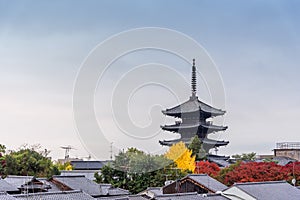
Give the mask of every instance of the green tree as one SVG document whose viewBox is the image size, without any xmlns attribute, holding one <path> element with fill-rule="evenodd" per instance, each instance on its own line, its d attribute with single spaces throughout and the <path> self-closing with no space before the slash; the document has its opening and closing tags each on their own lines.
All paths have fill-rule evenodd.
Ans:
<svg viewBox="0 0 300 200">
<path fill-rule="evenodd" d="M 238 167 L 241 165 L 242 161 L 240 160 L 236 162 L 237 163 L 232 164 L 229 166 L 220 170 L 218 175 L 217 178 L 220 182 L 224 183 L 225 182 L 225 178 L 227 174 L 233 171 Z"/>
<path fill-rule="evenodd" d="M 40 151 L 38 146 L 34 146 L 30 147 L 26 146 L 22 146 L 18 151 L 11 151 L 7 154 L 5 156 L 6 165 L 5 168 L 5 175 L 20 175 L 27 176 L 25 175 L 40 177 L 49 177 L 59 172 L 56 166 L 52 163 L 51 159 L 47 157 L 50 151 L 46 150 Z"/>
<path fill-rule="evenodd" d="M 201 141 L 197 135 L 192 138 L 191 137 L 191 142 L 188 146 L 188 149 L 192 151 L 192 156 L 196 156 L 196 161 L 198 161 L 206 159 L 206 152 L 203 148 L 202 142 Z"/>
<path fill-rule="evenodd" d="M 250 161 L 254 161 L 256 157 L 256 153 L 252 152 L 250 153 L 244 153 L 240 155 L 241 154 L 236 154 L 231 157 L 235 159 L 237 159 L 235 160 Z"/>
<path fill-rule="evenodd" d="M 182 177 L 187 174 L 181 171 L 171 160 L 169 160 L 162 155 L 154 155 L 146 154 L 143 152 L 134 148 L 130 148 L 125 152 L 121 152 L 115 156 L 115 160 L 102 168 L 101 170 L 101 174 L 95 174 L 96 182 L 101 183 L 109 183 L 116 187 L 119 187 L 128 190 L 132 193 L 135 194 L 144 190 L 148 187 L 159 187 L 163 186 L 166 180 L 174 180 Z"/>
<path fill-rule="evenodd" d="M 4 155 L 6 151 L 6 147 L 4 145 L 0 144 L 0 175 L 1 177 L 5 176 L 5 172 L 6 164 L 5 157 Z"/>
</svg>

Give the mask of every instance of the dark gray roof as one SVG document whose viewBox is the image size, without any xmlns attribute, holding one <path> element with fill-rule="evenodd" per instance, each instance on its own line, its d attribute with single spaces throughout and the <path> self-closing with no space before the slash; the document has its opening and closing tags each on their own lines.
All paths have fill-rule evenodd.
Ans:
<svg viewBox="0 0 300 200">
<path fill-rule="evenodd" d="M 162 145 L 172 146 L 172 145 L 181 141 L 185 143 L 185 144 L 189 144 L 191 142 L 191 138 L 179 138 L 181 139 L 167 140 L 160 141 L 158 142 Z M 220 146 L 224 146 L 228 144 L 230 142 L 228 141 L 219 141 L 206 138 L 202 141 L 205 145 L 209 146 L 208 145 L 219 147 Z"/>
<path fill-rule="evenodd" d="M 184 178 L 189 178 L 195 181 L 204 186 L 210 190 L 214 192 L 221 191 L 222 191 L 228 188 L 228 187 L 215 179 L 206 174 L 190 174 L 192 175 L 188 175 Z"/>
<path fill-rule="evenodd" d="M 203 124 L 199 122 L 191 124 L 183 123 L 176 124 L 170 125 L 165 125 L 160 127 L 164 130 L 173 131 L 177 132 L 179 128 L 180 130 L 187 129 L 194 129 L 200 127 L 204 128 L 206 131 L 206 128 L 208 133 L 209 133 L 217 131 L 223 131 L 227 129 L 229 127 L 225 126 L 220 126 L 209 124 L 211 125 L 205 124 Z"/>
<path fill-rule="evenodd" d="M 150 199 L 142 195 L 130 195 L 128 196 L 124 198 L 125 197 L 121 198 L 117 198 L 114 200 L 146 200 Z"/>
<path fill-rule="evenodd" d="M 127 195 L 130 193 L 126 190 L 125 190 L 118 188 L 113 188 L 111 184 L 98 184 L 95 182 L 90 180 L 83 176 L 53 176 L 53 179 L 60 182 L 75 190 L 81 190 L 92 196 L 96 196 L 113 195 Z"/>
<path fill-rule="evenodd" d="M 167 194 L 159 196 L 158 196 L 154 199 L 161 200 L 228 200 L 228 198 L 223 196 L 220 194 L 197 194 L 196 192 L 194 193 L 183 193 L 171 194 Z"/>
<path fill-rule="evenodd" d="M 290 163 L 298 161 L 295 159 L 283 156 L 277 156 L 272 159 L 272 160 L 276 162 L 277 162 L 278 165 L 284 166 Z"/>
<path fill-rule="evenodd" d="M 43 184 L 48 185 L 52 188 L 48 189 L 48 192 L 56 192 L 61 191 L 56 185 L 49 181 L 48 180 L 47 178 L 37 178 L 37 180 L 38 180 L 43 183 Z"/>
<path fill-rule="evenodd" d="M 76 176 L 80 175 L 84 176 L 89 179 L 91 180 L 95 180 L 96 178 L 94 177 L 95 173 L 101 173 L 101 170 L 99 169 L 97 170 L 70 170 L 72 171 L 64 170 L 60 170 L 60 175 L 65 176 Z"/>
<path fill-rule="evenodd" d="M 222 167 L 226 167 L 230 165 L 231 164 L 227 161 L 218 159 L 211 158 L 210 160 L 209 158 L 209 161 L 215 163 L 219 166 Z"/>
<path fill-rule="evenodd" d="M 71 164 L 73 168 L 73 170 L 98 170 L 102 168 L 105 164 L 103 161 L 71 161 Z"/>
<path fill-rule="evenodd" d="M 203 111 L 207 113 L 211 113 L 213 115 L 222 115 L 226 112 L 220 109 L 213 108 L 213 107 L 209 105 L 204 103 L 197 98 L 199 97 L 193 98 L 191 97 L 189 100 L 179 105 L 169 109 L 167 109 L 162 113 L 166 114 L 170 114 L 183 113 L 195 112 L 199 111 L 199 108 Z"/>
<path fill-rule="evenodd" d="M 69 187 L 74 190 L 81 190 L 92 196 L 98 196 L 103 195 L 103 193 L 99 185 L 93 181 L 90 180 L 83 176 L 53 176 L 54 181 L 58 181 L 63 184 L 68 186 Z"/>
<path fill-rule="evenodd" d="M 18 188 L 22 187 L 20 186 L 32 180 L 33 176 L 20 176 L 8 175 L 4 180 L 10 184 Z"/>
<path fill-rule="evenodd" d="M 127 200 L 128 199 L 128 195 L 123 195 L 119 196 L 107 196 L 99 197 L 95 197 L 95 199 L 102 200 L 120 200 L 118 199 L 123 200 Z"/>
<path fill-rule="evenodd" d="M 15 198 L 12 196 L 11 196 L 4 192 L 0 192 L 0 199 L 3 200 L 16 200 L 16 198 Z"/>
<path fill-rule="evenodd" d="M 40 199 L 47 200 L 93 200 L 94 198 L 87 194 L 81 191 L 65 191 L 63 192 L 50 192 L 36 193 L 24 194 L 18 195 L 14 195 L 15 198 L 21 200 L 42 200 Z"/>
<path fill-rule="evenodd" d="M 237 183 L 232 186 L 232 187 L 236 187 L 259 200 L 267 199 L 278 200 L 286 199 L 293 200 L 299 200 L 300 198 L 300 190 L 295 187 L 294 187 L 285 181 L 272 181 L 268 182 L 262 182 L 242 183 Z"/>
<path fill-rule="evenodd" d="M 155 199 L 160 200 L 197 200 L 201 197 L 195 192 L 193 193 L 183 193 L 171 194 L 167 194 L 161 195 L 156 197 Z"/>
<path fill-rule="evenodd" d="M 0 178 L 0 192 L 17 192 L 20 190 L 15 186 L 10 184 L 6 181 L 5 180 Z"/>
<path fill-rule="evenodd" d="M 203 194 L 201 195 L 203 200 L 207 199 L 212 200 L 226 200 L 230 199 L 220 194 Z"/>
</svg>

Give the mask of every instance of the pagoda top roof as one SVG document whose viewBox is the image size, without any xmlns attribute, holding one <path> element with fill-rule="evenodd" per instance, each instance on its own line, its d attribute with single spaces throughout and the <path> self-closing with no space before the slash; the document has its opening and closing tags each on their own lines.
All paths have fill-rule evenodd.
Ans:
<svg viewBox="0 0 300 200">
<path fill-rule="evenodd" d="M 191 84 L 192 94 L 189 100 L 179 105 L 172 108 L 168 109 L 162 111 L 164 114 L 173 116 L 177 116 L 183 113 L 190 113 L 202 111 L 211 115 L 212 116 L 224 115 L 225 113 L 226 112 L 220 109 L 217 109 L 199 100 L 196 94 L 197 78 L 197 73 L 196 75 L 197 70 L 195 64 L 195 59 L 193 59 L 192 72 Z"/>
<path fill-rule="evenodd" d="M 208 113 L 209 113 L 214 116 L 223 115 L 227 112 L 220 109 L 217 109 L 199 100 L 198 97 L 193 95 L 194 96 L 191 96 L 189 100 L 179 105 L 169 109 L 163 110 L 162 112 L 167 115 L 174 115 L 184 113 L 189 113 L 193 112 L 202 111 Z"/>
</svg>

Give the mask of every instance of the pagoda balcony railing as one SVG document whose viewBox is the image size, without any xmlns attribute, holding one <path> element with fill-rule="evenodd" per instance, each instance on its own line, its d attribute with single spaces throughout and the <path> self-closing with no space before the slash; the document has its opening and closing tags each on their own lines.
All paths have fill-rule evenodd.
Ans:
<svg viewBox="0 0 300 200">
<path fill-rule="evenodd" d="M 281 143 L 276 143 L 276 149 L 300 149 L 300 142 L 283 142 Z"/>
</svg>

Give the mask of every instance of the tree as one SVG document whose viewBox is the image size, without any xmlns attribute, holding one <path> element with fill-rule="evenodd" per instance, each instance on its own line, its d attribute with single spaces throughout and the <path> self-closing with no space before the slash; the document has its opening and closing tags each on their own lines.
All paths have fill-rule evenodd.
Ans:
<svg viewBox="0 0 300 200">
<path fill-rule="evenodd" d="M 271 181 L 284 180 L 288 180 L 288 174 L 282 169 L 285 169 L 281 166 L 273 162 L 251 162 L 247 163 L 241 162 L 233 166 L 229 167 L 229 170 L 224 169 L 224 171 L 221 170 L 221 172 L 219 178 L 224 184 L 228 185 L 232 185 L 233 183 L 240 182 L 250 182 Z"/>
<path fill-rule="evenodd" d="M 195 156 L 192 155 L 192 151 L 187 148 L 183 142 L 178 142 L 180 143 L 173 144 L 165 154 L 165 157 L 169 159 L 174 161 L 176 163 L 177 167 L 181 169 L 182 171 L 186 171 L 187 170 L 191 172 L 194 172 L 195 168 Z"/>
<path fill-rule="evenodd" d="M 101 170 L 101 174 L 95 174 L 96 182 L 101 183 L 109 183 L 116 187 L 119 187 L 128 190 L 134 194 L 138 193 L 144 190 L 148 187 L 163 187 L 165 180 L 175 180 L 182 177 L 186 175 L 186 173 L 177 170 L 177 166 L 173 162 L 162 155 L 154 155 L 146 154 L 143 152 L 134 148 L 130 148 L 125 153 L 124 151 L 115 156 L 115 160 L 105 166 Z"/>
<path fill-rule="evenodd" d="M 6 164 L 5 169 L 5 175 L 17 175 L 43 177 L 50 177 L 54 174 L 58 174 L 58 170 L 56 166 L 54 166 L 50 158 L 47 157 L 50 151 L 46 150 L 40 151 L 38 146 L 34 146 L 30 147 L 26 146 L 22 146 L 18 151 L 10 151 L 5 157 Z"/>
<path fill-rule="evenodd" d="M 300 185 L 300 162 L 292 162 L 294 163 L 290 163 L 282 167 L 282 170 L 285 174 L 287 178 L 286 180 L 291 183 L 293 178 L 297 179 L 296 180 L 296 185 Z"/>
<path fill-rule="evenodd" d="M 203 146 L 198 136 L 197 135 L 195 136 L 191 139 L 191 143 L 189 144 L 188 149 L 192 151 L 192 156 L 196 156 L 195 160 L 196 159 L 198 161 L 206 158 L 206 152 L 203 148 Z"/>
<path fill-rule="evenodd" d="M 61 163 L 57 163 L 56 166 L 58 169 L 58 170 L 62 170 L 71 171 L 73 170 L 73 167 L 70 162 L 66 162 L 62 164 Z"/>
<path fill-rule="evenodd" d="M 197 163 L 196 161 L 196 166 L 195 173 L 198 174 L 208 174 L 208 175 L 213 177 L 217 177 L 217 176 L 219 173 L 220 169 L 218 165 L 214 163 L 212 163 L 208 161 L 198 161 Z"/>
<path fill-rule="evenodd" d="M 5 172 L 6 164 L 5 157 L 4 155 L 6 151 L 6 147 L 4 145 L 0 144 L 0 175 L 1 177 L 5 176 Z"/>
<path fill-rule="evenodd" d="M 233 158 L 237 160 L 248 161 L 254 161 L 256 157 L 256 153 L 252 152 L 250 153 L 244 153 L 240 155 L 241 154 L 236 154 L 232 156 Z"/>
</svg>

